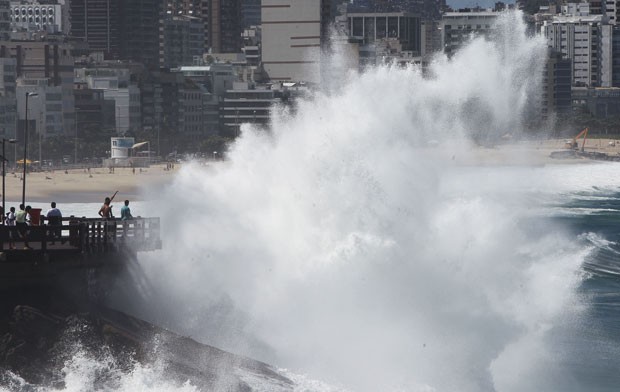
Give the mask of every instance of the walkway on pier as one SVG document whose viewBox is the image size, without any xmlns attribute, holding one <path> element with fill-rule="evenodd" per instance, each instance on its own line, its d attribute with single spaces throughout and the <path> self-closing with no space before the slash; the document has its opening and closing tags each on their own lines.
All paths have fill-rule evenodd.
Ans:
<svg viewBox="0 0 620 392">
<path fill-rule="evenodd" d="M 161 249 L 160 228 L 160 218 L 136 218 L 124 221 L 113 219 L 108 219 L 67 217 L 62 219 L 60 225 L 49 225 L 27 226 L 27 240 L 31 249 L 24 249 L 24 239 L 20 234 L 17 227 L 0 226 L 0 262 L 19 262 L 60 261 L 71 255 L 102 255 L 121 251 L 140 252 Z M 15 242 L 15 249 L 10 249 L 11 239 Z"/>
</svg>

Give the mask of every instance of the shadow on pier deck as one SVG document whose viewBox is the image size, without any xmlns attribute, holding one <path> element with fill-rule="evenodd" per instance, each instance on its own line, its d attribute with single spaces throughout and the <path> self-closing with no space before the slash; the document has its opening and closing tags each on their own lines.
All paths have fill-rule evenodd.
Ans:
<svg viewBox="0 0 620 392">
<path fill-rule="evenodd" d="M 160 218 L 135 218 L 127 221 L 69 217 L 63 218 L 60 225 L 52 225 L 28 226 L 27 239 L 31 249 L 24 249 L 25 244 L 24 239 L 18 232 L 16 227 L 0 226 L 0 289 L 48 280 L 69 270 L 84 270 L 124 263 L 136 258 L 138 252 L 150 251 L 161 249 L 160 228 Z"/>
</svg>

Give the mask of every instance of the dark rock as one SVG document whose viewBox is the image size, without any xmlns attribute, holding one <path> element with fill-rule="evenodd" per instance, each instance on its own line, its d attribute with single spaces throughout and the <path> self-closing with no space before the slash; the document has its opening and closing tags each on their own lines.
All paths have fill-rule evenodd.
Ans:
<svg viewBox="0 0 620 392">
<path fill-rule="evenodd" d="M 560 150 L 558 151 L 554 151 L 550 153 L 550 157 L 554 159 L 573 159 L 578 158 L 578 153 L 574 150 Z"/>
<path fill-rule="evenodd" d="M 16 306 L 12 314 L 5 333 L 0 342 L 0 367 L 20 376 L 29 384 L 56 388 L 64 388 L 63 368 L 79 350 L 103 361 L 110 357 L 114 359 L 114 371 L 102 371 L 97 374 L 96 384 L 111 386 L 118 382 L 119 372 L 130 372 L 137 363 L 148 365 L 156 361 L 163 367 L 168 381 L 175 381 L 180 384 L 188 381 L 193 385 L 204 390 L 251 391 L 251 387 L 241 378 L 240 374 L 258 375 L 266 384 L 273 383 L 275 390 L 292 390 L 292 382 L 274 371 L 268 364 L 232 354 L 178 335 L 122 313 L 105 308 L 100 308 L 84 313 L 61 315 L 45 312 L 30 306 Z M 0 381 L 5 387 L 9 381 L 5 373 Z"/>
</svg>

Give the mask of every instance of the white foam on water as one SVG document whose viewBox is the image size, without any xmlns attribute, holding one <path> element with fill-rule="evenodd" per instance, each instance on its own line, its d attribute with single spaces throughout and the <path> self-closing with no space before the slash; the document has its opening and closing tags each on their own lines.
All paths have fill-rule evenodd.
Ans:
<svg viewBox="0 0 620 392">
<path fill-rule="evenodd" d="M 4 372 L 4 385 L 0 387 L 0 391 L 23 391 L 44 392 L 59 391 L 68 392 L 99 391 L 104 392 L 121 391 L 164 392 L 196 392 L 200 390 L 188 382 L 182 383 L 170 381 L 170 377 L 157 364 L 151 365 L 143 365 L 136 363 L 128 369 L 118 365 L 113 357 L 104 355 L 95 355 L 83 350 L 77 349 L 73 355 L 66 360 L 59 379 L 55 380 L 55 386 L 39 385 L 33 385 L 11 372 Z"/>
</svg>

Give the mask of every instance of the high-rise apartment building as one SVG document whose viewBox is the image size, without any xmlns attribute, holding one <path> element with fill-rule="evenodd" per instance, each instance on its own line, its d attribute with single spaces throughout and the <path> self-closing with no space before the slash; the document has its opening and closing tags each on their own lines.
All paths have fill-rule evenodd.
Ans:
<svg viewBox="0 0 620 392">
<path fill-rule="evenodd" d="M 79 82 L 75 84 L 74 94 L 75 98 L 76 122 L 76 131 L 81 130 L 94 130 L 100 132 L 104 130 L 115 129 L 116 125 L 115 108 L 115 101 L 105 99 L 104 93 L 104 89 L 97 89 L 89 88 L 87 83 L 83 82 Z"/>
<path fill-rule="evenodd" d="M 237 53 L 241 51 L 242 33 L 241 6 L 241 0 L 210 0 L 208 8 L 208 42 L 212 52 L 217 53 Z"/>
<path fill-rule="evenodd" d="M 609 24 L 617 24 L 618 16 L 620 9 L 615 0 L 591 0 L 583 2 L 577 2 L 573 0 L 573 2 L 567 3 L 562 6 L 562 14 L 575 16 L 598 15 L 605 15 Z M 586 9 L 586 11 L 579 14 L 572 12 L 570 12 L 576 8 Z"/>
<path fill-rule="evenodd" d="M 176 16 L 181 15 L 199 17 L 203 16 L 203 10 L 208 4 L 210 0 L 169 0 L 164 2 L 164 13 L 171 16 Z"/>
<path fill-rule="evenodd" d="M 185 16 L 198 18 L 201 22 L 203 26 L 203 30 L 204 34 L 203 39 L 203 51 L 207 52 L 209 47 L 208 40 L 208 30 L 209 26 L 207 14 L 208 15 L 209 0 L 170 0 L 165 2 L 160 21 L 160 53 L 163 52 L 164 32 L 164 27 L 165 21 L 173 17 L 178 17 Z M 160 63 L 164 60 L 160 59 Z"/>
<path fill-rule="evenodd" d="M 328 44 L 328 26 L 330 21 L 329 12 L 329 0 L 263 0 L 261 5 L 262 9 L 261 17 L 262 29 L 262 62 L 269 79 L 279 81 L 303 81 L 315 83 L 320 83 L 321 48 Z"/>
<path fill-rule="evenodd" d="M 103 63 L 100 68 L 87 68 L 77 69 L 75 73 L 75 79 L 81 83 L 85 83 L 86 86 L 91 89 L 99 89 L 103 91 L 104 99 L 114 101 L 115 105 L 115 127 L 117 135 L 123 135 L 129 131 L 135 131 L 141 128 L 140 93 L 139 87 L 131 81 L 132 75 L 132 71 L 129 66 L 125 68 L 120 64 L 113 63 L 108 68 Z"/>
<path fill-rule="evenodd" d="M 16 61 L 14 58 L 0 57 L 0 137 L 8 139 L 16 138 L 16 114 L 17 110 L 16 91 Z"/>
<path fill-rule="evenodd" d="M 0 0 L 0 40 L 5 41 L 10 39 L 10 34 L 11 30 L 10 23 L 10 0 Z"/>
<path fill-rule="evenodd" d="M 180 15 L 182 16 L 175 16 L 165 17 L 163 21 L 163 39 L 161 43 L 162 50 L 160 53 L 160 66 L 164 68 L 172 68 L 201 62 L 203 53 L 204 37 L 203 25 L 200 19 L 195 17 Z"/>
<path fill-rule="evenodd" d="M 22 29 L 30 31 L 45 31 L 53 33 L 63 31 L 62 6 L 59 4 L 53 4 L 44 2 L 20 0 L 22 1 L 11 1 L 10 21 L 13 28 Z"/>
<path fill-rule="evenodd" d="M 242 18 L 241 11 L 241 0 L 169 0 L 165 2 L 160 25 L 163 25 L 163 21 L 165 17 L 176 16 L 189 16 L 201 19 L 204 27 L 204 52 L 210 51 L 214 53 L 238 53 L 241 49 Z M 160 30 L 160 42 L 163 38 L 163 26 Z"/>
<path fill-rule="evenodd" d="M 612 87 L 620 87 L 620 25 L 615 25 L 612 29 Z"/>
<path fill-rule="evenodd" d="M 472 35 L 488 35 L 493 33 L 493 26 L 500 13 L 487 11 L 477 11 L 475 12 L 447 12 L 443 14 L 440 26 L 442 34 L 441 41 L 445 53 L 450 56 L 454 54 L 463 44 L 471 39 Z"/>
<path fill-rule="evenodd" d="M 19 112 L 19 117 L 25 121 L 26 116 L 25 107 L 25 97 L 26 93 L 36 93 L 38 98 L 30 100 L 28 114 L 30 132 L 34 132 L 43 138 L 66 135 L 69 130 L 73 130 L 74 112 L 74 107 L 71 107 L 72 113 L 71 122 L 66 121 L 63 106 L 66 97 L 63 96 L 63 86 L 55 86 L 50 84 L 48 78 L 20 78 L 16 89 Z M 73 95 L 71 95 L 71 103 L 73 106 Z M 21 125 L 25 125 L 24 121 Z"/>
<path fill-rule="evenodd" d="M 119 2 L 123 0 L 71 0 L 70 7 L 70 35 L 74 38 L 81 39 L 88 43 L 90 50 L 104 52 L 107 58 L 115 59 L 120 58 L 120 33 Z M 122 37 L 127 40 L 130 37 Z"/>
<path fill-rule="evenodd" d="M 179 87 L 179 94 L 180 98 L 183 103 L 183 107 L 180 113 L 180 121 L 181 127 L 180 130 L 182 139 L 187 143 L 198 143 L 204 135 L 203 106 L 203 89 L 196 83 L 186 77 Z"/>
<path fill-rule="evenodd" d="M 261 0 L 242 0 L 241 3 L 242 28 L 246 29 L 252 26 L 257 26 L 261 24 Z"/>
<path fill-rule="evenodd" d="M 395 12 L 391 13 L 351 13 L 347 14 L 347 21 L 350 36 L 363 40 L 365 44 L 374 44 L 381 40 L 388 39 L 398 40 L 404 51 L 410 51 L 417 55 L 421 55 L 421 26 L 419 16 L 403 12 Z"/>
<path fill-rule="evenodd" d="M 71 47 L 67 44 L 42 41 L 9 41 L 0 47 L 0 57 L 9 57 L 15 59 L 16 71 L 19 87 L 24 91 L 41 91 L 42 105 L 48 100 L 55 101 L 54 106 L 45 107 L 45 113 L 50 112 L 50 117 L 43 116 L 37 119 L 40 130 L 47 136 L 51 135 L 72 134 L 75 119 L 73 87 L 74 77 L 74 60 L 70 52 Z M 25 114 L 21 102 L 22 97 L 18 94 L 18 107 L 21 119 Z M 51 94 L 49 100 L 46 93 Z M 43 110 L 37 111 L 44 114 Z M 52 117 L 51 112 L 56 113 Z"/>
<path fill-rule="evenodd" d="M 438 19 L 440 16 L 440 11 L 446 7 L 446 0 L 356 0 L 354 1 L 346 1 L 348 12 L 357 13 L 370 13 L 374 12 L 383 13 L 404 12 L 417 14 L 422 18 L 428 20 Z M 336 0 L 342 3 L 344 0 Z"/>
<path fill-rule="evenodd" d="M 589 0 L 588 3 L 589 3 L 590 13 L 592 15 L 602 15 L 604 8 L 604 1 L 602 0 Z"/>
<path fill-rule="evenodd" d="M 0 74 L 3 76 L 0 79 L 0 96 L 15 95 L 16 91 L 16 80 L 17 76 L 16 71 L 16 59 L 7 57 L 0 57 Z"/>
<path fill-rule="evenodd" d="M 542 31 L 548 42 L 548 46 L 561 53 L 564 57 L 572 60 L 572 74 L 574 86 L 591 87 L 610 87 L 612 83 L 612 46 L 613 42 L 612 35 L 613 26 L 608 24 L 603 15 L 592 15 L 588 16 L 555 16 L 552 21 L 545 21 L 543 26 Z"/>
<path fill-rule="evenodd" d="M 120 58 L 124 60 L 130 60 L 144 64 L 148 69 L 156 69 L 159 65 L 159 26 L 161 7 L 161 0 L 120 0 L 119 6 L 120 28 Z"/>
<path fill-rule="evenodd" d="M 159 66 L 159 18 L 161 7 L 161 0 L 71 0 L 70 7 L 70 18 L 71 22 L 70 35 L 74 38 L 81 39 L 87 42 L 90 50 L 104 52 L 106 59 L 126 59 L 141 62 L 151 69 Z"/>
<path fill-rule="evenodd" d="M 247 83 L 238 82 L 233 84 L 233 89 L 226 90 L 221 103 L 221 114 L 223 125 L 233 135 L 239 135 L 241 124 L 246 123 L 261 125 L 267 125 L 270 120 L 270 113 L 274 105 L 280 101 L 276 96 L 275 90 L 267 88 L 257 88 Z"/>
<path fill-rule="evenodd" d="M 572 82 L 572 76 L 571 72 L 572 66 L 570 59 L 563 58 L 562 54 L 554 50 L 550 49 L 548 55 L 547 63 L 543 71 L 543 90 L 541 102 L 541 110 L 542 118 L 546 120 L 557 114 L 569 114 L 572 110 L 572 92 L 571 88 Z"/>
</svg>

